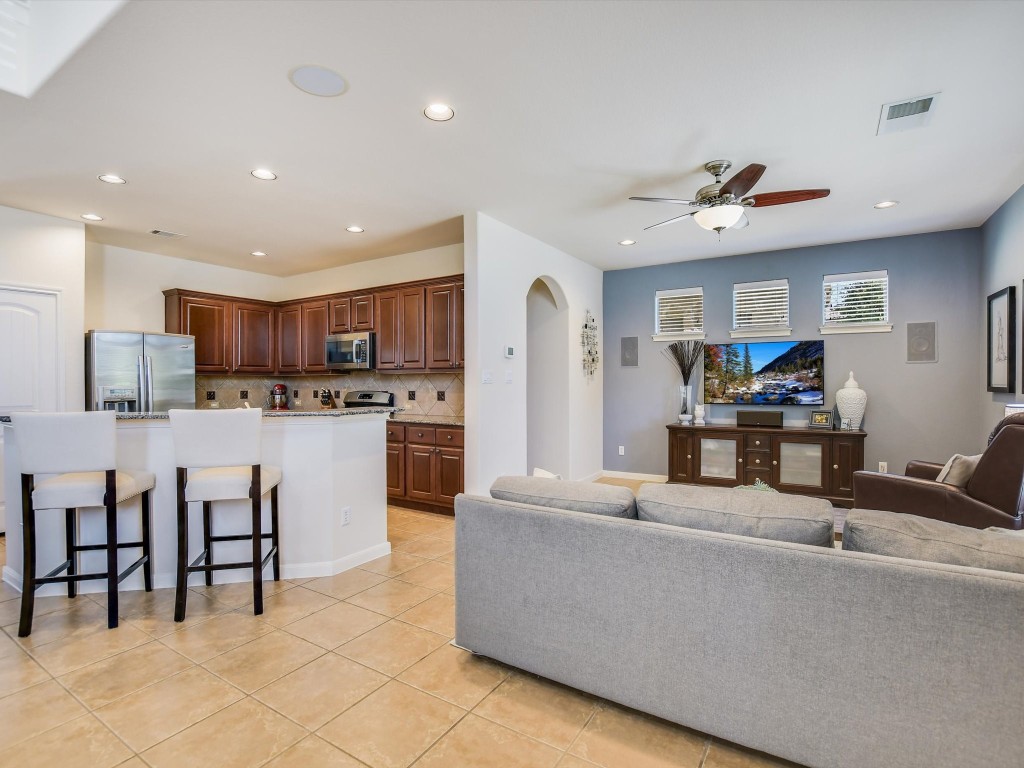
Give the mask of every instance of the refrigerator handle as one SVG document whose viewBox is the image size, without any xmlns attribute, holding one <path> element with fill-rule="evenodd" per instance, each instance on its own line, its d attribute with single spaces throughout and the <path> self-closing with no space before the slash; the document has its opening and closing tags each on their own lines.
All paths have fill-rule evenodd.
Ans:
<svg viewBox="0 0 1024 768">
<path fill-rule="evenodd" d="M 152 413 L 154 401 L 153 381 L 152 360 L 151 356 L 145 356 L 146 378 L 146 413 Z"/>
<path fill-rule="evenodd" d="M 144 359 L 142 355 L 137 357 L 138 380 L 138 409 L 141 414 L 147 412 L 146 389 L 146 375 L 144 367 Z"/>
</svg>

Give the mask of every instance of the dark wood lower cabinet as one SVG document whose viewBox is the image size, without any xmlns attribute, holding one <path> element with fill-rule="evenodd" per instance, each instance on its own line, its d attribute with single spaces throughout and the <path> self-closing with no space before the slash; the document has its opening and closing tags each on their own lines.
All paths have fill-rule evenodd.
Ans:
<svg viewBox="0 0 1024 768">
<path fill-rule="evenodd" d="M 669 446 L 668 482 L 732 487 L 752 484 L 759 479 L 781 492 L 821 497 L 841 506 L 851 506 L 853 499 L 853 472 L 863 469 L 865 432 L 824 431 L 805 428 L 774 428 L 706 425 L 702 427 L 668 424 Z"/>
<path fill-rule="evenodd" d="M 415 508 L 452 514 L 455 496 L 464 490 L 464 456 L 463 443 L 464 431 L 462 427 L 410 424 L 389 425 L 387 429 L 387 493 L 389 502 Z"/>
</svg>

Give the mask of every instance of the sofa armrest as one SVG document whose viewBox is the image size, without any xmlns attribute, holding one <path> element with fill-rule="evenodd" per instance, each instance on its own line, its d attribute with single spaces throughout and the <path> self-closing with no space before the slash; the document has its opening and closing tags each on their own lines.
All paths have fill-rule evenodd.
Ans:
<svg viewBox="0 0 1024 768">
<path fill-rule="evenodd" d="M 906 465 L 905 476 L 934 481 L 936 480 L 944 465 L 937 463 L 913 460 Z"/>
<path fill-rule="evenodd" d="M 930 480 L 864 471 L 854 472 L 854 507 L 860 509 L 872 509 L 916 515 L 975 528 L 984 528 L 993 526 L 1013 529 L 1020 528 L 1020 521 L 985 503 L 975 500 L 959 487 Z"/>
</svg>

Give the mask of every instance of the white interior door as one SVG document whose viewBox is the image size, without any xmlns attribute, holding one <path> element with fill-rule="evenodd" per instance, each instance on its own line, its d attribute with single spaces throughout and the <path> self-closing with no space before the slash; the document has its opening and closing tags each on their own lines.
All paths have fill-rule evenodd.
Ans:
<svg viewBox="0 0 1024 768">
<path fill-rule="evenodd" d="M 59 325 L 60 295 L 55 291 L 0 285 L 0 415 L 6 415 L 14 411 L 56 411 L 61 409 L 63 392 Z M 3 429 L 0 430 L 0 532 L 6 530 L 3 477 Z"/>
</svg>

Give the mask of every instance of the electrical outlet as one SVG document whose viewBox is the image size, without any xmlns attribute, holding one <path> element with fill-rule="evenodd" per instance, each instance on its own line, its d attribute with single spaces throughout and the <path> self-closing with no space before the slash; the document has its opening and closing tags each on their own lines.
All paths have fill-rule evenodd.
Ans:
<svg viewBox="0 0 1024 768">
<path fill-rule="evenodd" d="M 346 506 L 342 508 L 342 526 L 348 526 L 351 522 L 351 507 Z"/>
<path fill-rule="evenodd" d="M 625 455 L 625 447 L 621 445 L 619 446 L 618 447 L 618 455 L 623 456 Z"/>
<path fill-rule="evenodd" d="M 319 390 L 317 389 L 313 389 L 312 392 L 312 396 L 314 400 L 318 399 L 319 397 Z"/>
<path fill-rule="evenodd" d="M 878 464 L 878 471 L 881 473 L 887 473 L 887 462 L 881 461 Z"/>
<path fill-rule="evenodd" d="M 416 391 L 414 390 L 409 390 L 407 393 L 407 399 L 410 401 L 415 401 L 416 399 Z"/>
<path fill-rule="evenodd" d="M 245 400 L 249 399 L 249 391 L 247 390 L 240 390 L 239 395 L 240 399 Z"/>
<path fill-rule="evenodd" d="M 206 400 L 209 401 L 214 401 L 216 398 L 216 391 L 206 391 Z"/>
<path fill-rule="evenodd" d="M 341 393 L 340 390 L 334 390 L 334 395 L 335 399 L 339 399 L 341 397 Z"/>
<path fill-rule="evenodd" d="M 299 391 L 298 389 L 294 389 L 293 392 L 293 398 L 298 398 L 299 396 Z"/>
<path fill-rule="evenodd" d="M 436 394 L 437 394 L 437 401 L 441 402 L 446 400 L 446 393 L 442 390 L 438 390 Z"/>
</svg>

